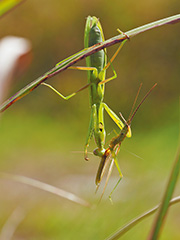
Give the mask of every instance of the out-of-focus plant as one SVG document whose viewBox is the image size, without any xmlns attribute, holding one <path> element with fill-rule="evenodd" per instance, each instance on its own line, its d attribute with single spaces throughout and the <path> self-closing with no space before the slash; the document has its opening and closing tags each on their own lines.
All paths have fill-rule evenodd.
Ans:
<svg viewBox="0 0 180 240">
<path fill-rule="evenodd" d="M 0 3 L 0 17 L 2 16 L 11 10 L 19 4 L 25 1 L 26 0 L 1 0 Z"/>
</svg>

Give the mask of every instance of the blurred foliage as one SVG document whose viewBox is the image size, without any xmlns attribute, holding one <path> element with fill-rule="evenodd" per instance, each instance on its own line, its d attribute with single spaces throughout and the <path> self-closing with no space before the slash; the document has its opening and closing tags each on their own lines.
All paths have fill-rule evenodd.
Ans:
<svg viewBox="0 0 180 240">
<path fill-rule="evenodd" d="M 113 172 L 106 194 L 101 204 L 93 211 L 78 207 L 65 201 L 60 201 L 51 196 L 18 184 L 6 181 L 0 181 L 1 197 L 1 210 L 0 227 L 4 223 L 15 207 L 22 202 L 33 202 L 33 207 L 17 231 L 15 239 L 71 239 L 75 236 L 79 239 L 102 239 L 135 216 L 155 205 L 160 201 L 174 159 L 179 133 L 180 47 L 179 43 L 180 33 L 180 24 L 161 27 L 140 35 L 127 42 L 113 64 L 119 77 L 106 85 L 105 102 L 116 112 L 122 111 L 123 115 L 127 120 L 140 82 L 144 82 L 139 99 L 156 81 L 158 85 L 139 111 L 132 123 L 133 138 L 125 141 L 119 155 L 120 165 L 124 175 L 124 179 L 115 192 L 113 198 L 115 203 L 112 207 L 107 198 L 118 178 L 117 171 Z M 42 86 L 9 108 L 2 116 L 0 128 L 1 135 L 0 150 L 0 160 L 1 171 L 5 171 L 32 177 L 76 193 L 92 202 L 97 202 L 100 194 L 94 195 L 95 187 L 94 180 L 99 161 L 98 157 L 92 156 L 90 162 L 83 161 L 83 153 L 73 153 L 73 151 L 83 151 L 89 120 L 89 99 L 87 89 L 68 101 L 64 101 L 48 89 Z M 126 31 L 149 22 L 176 14 L 180 6 L 180 0 L 125 1 L 93 0 L 89 2 L 80 0 L 58 1 L 29 0 L 0 20 L 1 38 L 7 35 L 14 35 L 28 38 L 32 43 L 34 60 L 29 70 L 12 90 L 12 94 L 51 68 L 58 62 L 83 48 L 83 43 L 85 20 L 88 15 L 94 15 L 100 19 L 106 39 L 117 35 L 116 28 Z M 68 70 L 48 81 L 64 94 L 68 94 L 85 84 L 87 77 L 85 72 Z M 179 233 L 179 206 L 174 206 L 169 212 L 168 218 L 161 239 L 178 239 Z M 152 218 L 142 223 L 125 235 L 123 239 L 145 239 L 151 226 Z M 105 121 L 108 135 L 107 142 L 113 135 L 112 130 L 116 127 L 110 118 L 105 115 Z M 110 57 L 118 47 L 117 46 L 107 49 Z M 94 149 L 93 139 L 90 146 L 90 152 Z M 138 155 L 143 159 L 135 157 L 129 151 Z M 108 77 L 113 73 L 108 69 Z M 84 60 L 78 64 L 85 65 Z"/>
<path fill-rule="evenodd" d="M 0 17 L 2 16 L 9 11 L 13 9 L 12 8 L 16 6 L 23 1 L 21 0 L 1 0 L 0 3 Z"/>
</svg>

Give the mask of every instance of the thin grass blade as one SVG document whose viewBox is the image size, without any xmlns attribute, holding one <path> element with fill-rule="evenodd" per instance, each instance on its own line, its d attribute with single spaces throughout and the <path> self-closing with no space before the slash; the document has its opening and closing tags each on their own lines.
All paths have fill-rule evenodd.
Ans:
<svg viewBox="0 0 180 240">
<path fill-rule="evenodd" d="M 123 236 L 125 233 L 132 229 L 135 225 L 139 223 L 147 217 L 150 216 L 158 210 L 160 206 L 160 204 L 142 214 L 138 217 L 132 220 L 128 223 L 126 224 L 110 236 L 105 239 L 108 240 L 116 240 Z M 174 198 L 170 201 L 169 205 L 171 206 L 175 204 L 180 202 L 180 196 Z"/>
<path fill-rule="evenodd" d="M 56 187 L 49 184 L 44 183 L 34 179 L 23 176 L 12 174 L 11 174 L 0 172 L 0 177 L 3 178 L 9 179 L 15 181 L 31 186 L 54 194 L 71 201 L 86 207 L 90 207 L 90 205 L 88 202 L 72 193 L 66 191 L 62 189 Z"/>
<path fill-rule="evenodd" d="M 2 226 L 0 234 L 0 240 L 10 240 L 12 239 L 14 234 L 19 226 L 22 222 L 26 216 L 28 211 L 27 207 L 22 206 L 22 204 L 17 207 L 16 207 L 7 220 L 3 226 Z"/>
<path fill-rule="evenodd" d="M 180 145 L 179 147 L 171 173 L 165 192 L 158 214 L 154 222 L 153 226 L 149 235 L 148 240 L 154 240 L 158 239 L 158 237 L 162 228 L 167 212 L 169 205 L 170 200 L 174 191 L 177 181 L 180 169 Z"/>
</svg>

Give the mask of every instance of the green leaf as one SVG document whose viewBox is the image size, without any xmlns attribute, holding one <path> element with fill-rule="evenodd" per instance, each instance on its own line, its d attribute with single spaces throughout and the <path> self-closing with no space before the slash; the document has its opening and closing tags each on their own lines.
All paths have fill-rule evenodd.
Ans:
<svg viewBox="0 0 180 240">
<path fill-rule="evenodd" d="M 1 1 L 0 2 L 0 17 L 2 16 L 13 8 L 25 0 L 3 0 Z"/>
</svg>

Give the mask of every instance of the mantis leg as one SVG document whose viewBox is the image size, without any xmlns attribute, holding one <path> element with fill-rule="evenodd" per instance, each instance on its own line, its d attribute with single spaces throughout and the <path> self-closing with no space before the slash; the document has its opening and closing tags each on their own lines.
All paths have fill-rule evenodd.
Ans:
<svg viewBox="0 0 180 240">
<path fill-rule="evenodd" d="M 79 92 L 87 88 L 87 86 L 88 88 L 90 84 L 88 84 L 84 86 L 75 92 L 67 96 L 65 96 L 62 94 L 49 84 L 45 83 L 40 83 L 43 85 L 48 87 L 52 90 L 62 98 L 65 100 L 68 100 Z"/>
<path fill-rule="evenodd" d="M 79 92 L 89 87 L 90 85 L 90 83 L 87 84 L 73 93 L 67 96 L 65 96 L 62 94 L 57 90 L 49 84 L 45 83 L 40 83 L 43 85 L 48 87 L 52 90 L 62 98 L 65 100 L 69 100 L 70 98 L 74 96 Z M 93 67 L 86 67 L 76 66 L 74 67 L 69 67 L 69 69 L 85 70 L 86 71 L 94 71 L 95 74 L 97 74 L 97 69 Z"/>
<path fill-rule="evenodd" d="M 123 177 L 122 173 L 119 166 L 118 161 L 116 155 L 117 157 L 117 152 L 116 154 L 114 150 L 112 153 L 112 157 L 114 160 L 116 166 L 119 173 L 119 177 L 120 177 L 118 181 L 115 186 L 111 192 L 109 196 L 110 201 L 112 202 L 112 201 L 111 197 L 114 191 L 117 187 Z M 116 150 L 119 151 L 119 148 Z"/>
<path fill-rule="evenodd" d="M 107 64 L 104 68 L 104 71 L 106 69 L 107 71 L 107 69 L 111 64 L 112 66 L 112 63 L 122 48 L 124 44 L 127 40 L 124 40 L 124 41 L 120 43 L 120 45 L 116 51 Z"/>
<path fill-rule="evenodd" d="M 112 64 L 112 63 L 118 54 L 119 52 L 122 48 L 124 44 L 127 40 L 124 40 L 120 45 L 112 57 L 104 68 L 103 70 L 107 70 L 107 68 L 111 65 L 114 75 L 111 77 L 100 82 L 99 84 L 103 84 L 108 82 L 116 78 L 117 76 L 116 72 Z"/>
<path fill-rule="evenodd" d="M 97 116 L 96 105 L 94 104 L 91 109 L 90 123 L 89 124 L 88 132 L 85 145 L 84 152 L 84 156 L 85 160 L 89 160 L 87 152 L 87 149 L 89 145 L 89 143 L 92 137 L 94 131 L 94 127 L 95 123 L 94 122 L 94 118 L 95 120 Z"/>
<path fill-rule="evenodd" d="M 93 105 L 91 109 L 91 115 L 89 127 L 88 133 L 85 146 L 85 159 L 88 160 L 87 153 L 87 147 L 89 146 L 89 142 L 93 134 L 94 134 L 94 136 L 97 147 L 93 152 L 96 156 L 102 157 L 105 151 L 104 144 L 105 146 L 105 135 L 106 135 L 104 127 L 104 120 L 103 116 L 104 106 L 101 102 L 100 105 L 97 106 L 96 104 Z"/>
<path fill-rule="evenodd" d="M 124 126 L 124 124 L 116 114 L 109 108 L 107 104 L 103 103 L 105 109 L 108 114 L 117 125 L 121 130 Z"/>
<path fill-rule="evenodd" d="M 112 119 L 117 125 L 121 130 L 124 126 L 125 125 L 117 115 L 109 108 L 107 104 L 103 103 L 103 105 L 106 111 Z M 129 137 L 131 137 L 131 131 L 129 131 L 126 136 Z"/>
<path fill-rule="evenodd" d="M 112 158 L 113 158 L 116 166 L 119 173 L 120 178 L 119 182 L 121 180 L 123 176 L 120 168 L 118 162 L 115 152 L 113 155 L 112 153 Z"/>
</svg>

